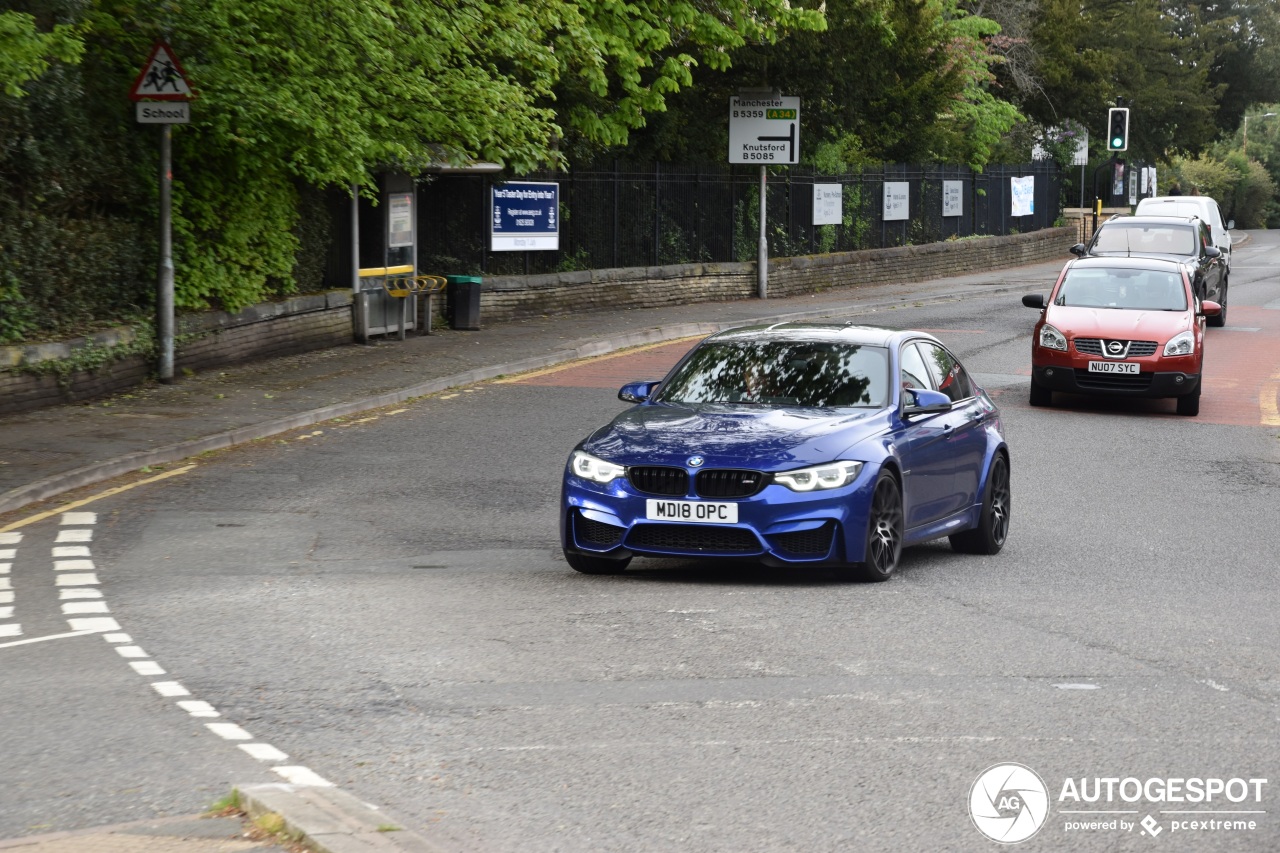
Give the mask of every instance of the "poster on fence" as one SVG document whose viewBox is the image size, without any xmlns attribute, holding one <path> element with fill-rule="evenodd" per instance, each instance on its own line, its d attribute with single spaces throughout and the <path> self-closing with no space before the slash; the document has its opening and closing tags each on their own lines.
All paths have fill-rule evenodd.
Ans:
<svg viewBox="0 0 1280 853">
<path fill-rule="evenodd" d="M 909 182 L 884 182 L 883 213 L 883 221 L 905 220 L 909 219 Z"/>
<path fill-rule="evenodd" d="M 963 215 L 963 181 L 947 181 L 943 180 L 943 206 L 942 213 L 943 217 L 957 217 Z"/>
<path fill-rule="evenodd" d="M 1011 178 L 1011 216 L 1017 217 L 1030 215 L 1034 214 L 1034 176 Z"/>
<path fill-rule="evenodd" d="M 813 225 L 837 225 L 842 224 L 842 184 L 814 184 L 813 207 Z"/>
<path fill-rule="evenodd" d="M 491 189 L 491 205 L 492 215 L 490 231 L 491 251 L 555 250 L 559 249 L 558 204 L 558 182 L 507 182 L 493 185 Z"/>
<path fill-rule="evenodd" d="M 1138 204 L 1138 171 L 1130 170 L 1128 174 L 1129 205 L 1132 206 Z"/>
</svg>

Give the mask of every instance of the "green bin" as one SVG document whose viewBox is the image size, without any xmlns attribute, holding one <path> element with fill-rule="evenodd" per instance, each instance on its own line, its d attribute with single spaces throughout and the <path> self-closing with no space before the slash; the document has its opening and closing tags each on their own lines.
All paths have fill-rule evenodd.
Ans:
<svg viewBox="0 0 1280 853">
<path fill-rule="evenodd" d="M 445 314 L 451 328 L 457 330 L 480 330 L 480 299 L 482 279 L 480 276 L 463 275 L 447 275 Z"/>
</svg>

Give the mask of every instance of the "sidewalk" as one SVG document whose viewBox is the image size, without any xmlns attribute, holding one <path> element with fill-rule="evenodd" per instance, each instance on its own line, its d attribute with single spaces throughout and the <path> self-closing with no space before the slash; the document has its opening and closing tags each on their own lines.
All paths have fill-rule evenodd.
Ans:
<svg viewBox="0 0 1280 853">
<path fill-rule="evenodd" d="M 896 325 L 892 309 L 905 305 L 952 301 L 1004 293 L 1014 311 L 1023 292 L 1048 292 L 1067 255 L 1060 261 L 924 282 L 841 290 L 797 297 L 699 304 L 552 317 L 487 327 L 471 332 L 442 329 L 433 335 L 342 347 L 264 361 L 182 378 L 169 387 L 153 383 L 111 398 L 0 418 L 0 531 L 37 511 L 60 507 L 66 493 L 193 456 L 464 385 L 648 343 L 699 335 L 755 322 L 826 318 L 876 325 Z M 428 851 L 436 848 L 412 832 L 383 832 L 370 825 L 371 807 L 335 788 L 310 790 L 281 784 L 244 792 L 251 813 L 274 812 L 314 850 Z M 207 830 L 207 825 L 175 820 L 158 821 L 150 833 L 122 827 L 0 841 L 0 852 L 15 848 L 27 853 L 216 853 L 280 849 L 267 844 L 217 841 L 181 833 Z"/>
</svg>

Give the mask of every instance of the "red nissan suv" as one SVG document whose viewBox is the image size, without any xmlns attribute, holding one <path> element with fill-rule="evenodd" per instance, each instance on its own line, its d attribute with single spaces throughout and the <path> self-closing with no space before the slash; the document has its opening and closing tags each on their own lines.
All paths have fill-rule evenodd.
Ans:
<svg viewBox="0 0 1280 853">
<path fill-rule="evenodd" d="M 1115 395 L 1155 398 L 1174 397 L 1179 415 L 1194 416 L 1199 412 L 1205 319 L 1220 314 L 1220 304 L 1196 298 L 1185 263 L 1148 258 L 1086 257 L 1066 263 L 1047 301 L 1042 293 L 1024 295 L 1022 304 L 1042 311 L 1033 333 L 1030 402 L 1032 406 L 1050 406 L 1054 391 L 1091 395 Z"/>
</svg>

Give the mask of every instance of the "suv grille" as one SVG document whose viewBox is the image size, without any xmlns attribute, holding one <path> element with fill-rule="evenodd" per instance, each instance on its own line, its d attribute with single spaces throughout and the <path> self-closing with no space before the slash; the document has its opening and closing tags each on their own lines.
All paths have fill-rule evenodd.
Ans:
<svg viewBox="0 0 1280 853">
<path fill-rule="evenodd" d="M 675 552 L 756 553 L 760 551 L 760 544 L 756 536 L 747 529 L 709 525 L 665 524 L 635 524 L 627 538 L 627 545 L 631 548 Z"/>
<path fill-rule="evenodd" d="M 1126 357 L 1142 357 L 1149 356 L 1155 353 L 1158 345 L 1153 341 L 1128 341 L 1128 349 Z M 1077 338 L 1074 343 L 1077 351 L 1088 355 L 1103 356 L 1102 339 L 1090 338 Z"/>
<path fill-rule="evenodd" d="M 1136 375 L 1130 374 L 1112 374 L 1092 373 L 1082 369 L 1075 369 L 1076 384 L 1080 389 L 1097 390 L 1109 390 L 1140 391 L 1148 389 L 1151 385 L 1153 373 L 1145 372 Z"/>
<path fill-rule="evenodd" d="M 685 496 L 688 490 L 688 474 L 684 469 L 672 467 L 658 467 L 635 467 L 627 469 L 628 478 L 632 486 L 640 493 L 669 496 Z"/>
<path fill-rule="evenodd" d="M 695 482 L 696 493 L 701 497 L 714 498 L 740 498 L 749 497 L 759 492 L 769 480 L 768 476 L 758 471 L 727 469 L 703 470 L 698 473 Z"/>
</svg>

